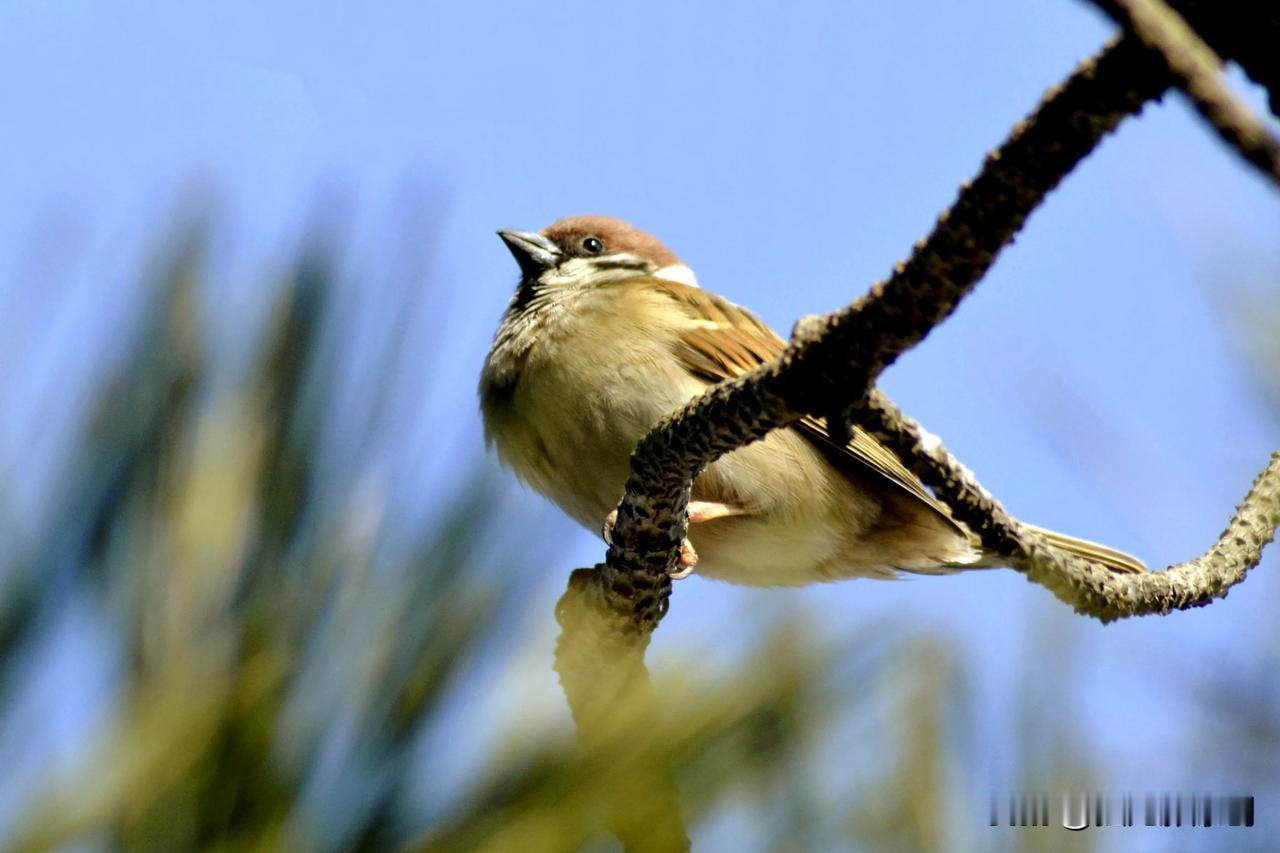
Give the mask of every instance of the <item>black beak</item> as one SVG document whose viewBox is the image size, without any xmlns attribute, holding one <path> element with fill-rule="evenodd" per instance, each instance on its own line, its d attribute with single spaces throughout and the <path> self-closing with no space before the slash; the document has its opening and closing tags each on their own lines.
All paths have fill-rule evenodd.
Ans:
<svg viewBox="0 0 1280 853">
<path fill-rule="evenodd" d="M 537 279 L 543 271 L 554 266 L 559 262 L 561 251 L 551 240 L 536 232 L 502 229 L 497 232 L 506 244 L 518 263 L 524 278 L 528 280 Z"/>
</svg>

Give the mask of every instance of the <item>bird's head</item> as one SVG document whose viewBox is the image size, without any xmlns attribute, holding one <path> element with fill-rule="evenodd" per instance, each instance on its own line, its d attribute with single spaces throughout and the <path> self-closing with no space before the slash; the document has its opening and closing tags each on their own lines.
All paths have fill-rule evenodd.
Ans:
<svg viewBox="0 0 1280 853">
<path fill-rule="evenodd" d="M 533 298 L 539 293 L 567 287 L 588 287 L 641 276 L 664 278 L 693 286 L 697 284 L 692 271 L 669 249 L 655 237 L 627 223 L 610 217 L 590 215 L 566 217 L 557 221 L 540 232 L 505 230 L 498 231 L 520 266 L 522 278 L 516 300 Z"/>
</svg>

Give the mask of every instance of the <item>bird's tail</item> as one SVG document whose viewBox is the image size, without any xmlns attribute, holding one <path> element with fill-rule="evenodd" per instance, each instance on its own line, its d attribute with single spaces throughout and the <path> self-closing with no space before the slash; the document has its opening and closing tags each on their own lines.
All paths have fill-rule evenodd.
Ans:
<svg viewBox="0 0 1280 853">
<path fill-rule="evenodd" d="M 1102 564 L 1117 572 L 1129 574 L 1148 572 L 1148 568 L 1143 561 L 1132 555 L 1092 541 L 1082 539 L 1023 522 L 1024 527 L 1046 538 L 1050 543 L 1059 548 L 1089 561 Z M 1008 565 L 1004 559 L 996 555 L 988 553 L 969 561 L 960 561 L 946 564 L 947 568 L 958 569 L 991 568 Z"/>
<path fill-rule="evenodd" d="M 1089 561 L 1103 564 L 1118 572 L 1125 573 L 1143 573 L 1148 571 L 1146 564 L 1138 558 L 1125 552 L 1100 544 L 1029 524 L 1024 524 L 1027 528 L 1045 537 L 1053 545 Z"/>
<path fill-rule="evenodd" d="M 1094 542 L 1071 536 L 1024 522 L 1024 527 L 1044 537 L 1054 546 L 1087 560 L 1104 565 L 1119 573 L 1133 574 L 1148 572 L 1148 567 L 1138 558 L 1125 552 Z M 997 555 L 989 553 L 984 554 L 977 547 L 973 557 L 943 564 L 946 569 L 967 569 L 1000 567 L 1007 565 L 1007 561 Z M 972 541 L 976 548 L 976 535 Z"/>
</svg>

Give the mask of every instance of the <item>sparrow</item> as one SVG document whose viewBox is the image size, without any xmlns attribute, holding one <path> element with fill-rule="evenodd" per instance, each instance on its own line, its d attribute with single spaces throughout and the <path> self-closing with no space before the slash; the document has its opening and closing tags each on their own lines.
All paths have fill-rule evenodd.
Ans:
<svg viewBox="0 0 1280 853">
<path fill-rule="evenodd" d="M 539 231 L 499 230 L 520 268 L 520 279 L 484 363 L 478 387 L 486 440 L 506 467 L 588 529 L 608 532 L 623 494 L 632 450 L 659 421 L 714 384 L 740 375 L 781 354 L 787 343 L 751 312 L 699 287 L 692 270 L 655 237 L 615 218 L 573 215 Z M 822 417 L 807 417 L 714 461 L 693 483 L 687 536 L 676 577 L 697 574 L 741 584 L 792 586 L 853 577 L 892 578 L 903 572 L 934 574 L 1002 565 L 1001 558 L 988 552 L 890 451 L 861 429 L 844 445 L 831 440 Z M 1138 558 L 1098 544 L 1036 527 L 1056 546 L 1123 573 L 1147 570 Z"/>
</svg>

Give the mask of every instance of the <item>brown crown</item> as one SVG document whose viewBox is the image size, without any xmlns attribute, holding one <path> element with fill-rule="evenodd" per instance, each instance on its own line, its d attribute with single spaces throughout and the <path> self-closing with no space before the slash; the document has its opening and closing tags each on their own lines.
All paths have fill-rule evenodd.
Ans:
<svg viewBox="0 0 1280 853">
<path fill-rule="evenodd" d="M 654 236 L 616 218 L 597 215 L 582 215 L 562 218 L 543 230 L 542 234 L 552 240 L 568 254 L 584 254 L 580 247 L 582 240 L 589 236 L 598 237 L 604 244 L 606 253 L 625 251 L 647 258 L 660 267 L 681 263 L 679 258 Z"/>
</svg>

